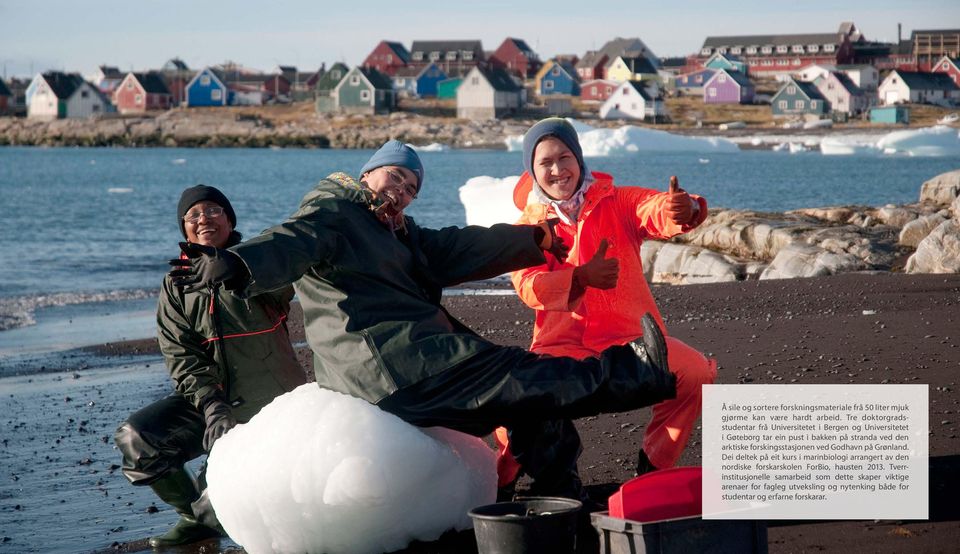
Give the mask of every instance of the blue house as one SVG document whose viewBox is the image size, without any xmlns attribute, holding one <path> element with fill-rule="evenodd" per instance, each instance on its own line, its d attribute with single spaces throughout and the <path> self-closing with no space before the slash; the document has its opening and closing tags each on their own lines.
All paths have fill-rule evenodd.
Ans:
<svg viewBox="0 0 960 554">
<path fill-rule="evenodd" d="M 580 96 L 580 89 L 578 75 L 574 67 L 566 62 L 560 62 L 556 60 L 549 60 L 544 64 L 535 77 L 537 91 L 540 96 L 557 95 L 561 95 Z"/>
<path fill-rule="evenodd" d="M 398 94 L 409 97 L 436 97 L 438 93 L 437 83 L 447 78 L 447 74 L 434 63 L 421 67 L 407 67 L 398 69 L 393 78 L 394 87 Z"/>
<path fill-rule="evenodd" d="M 226 106 L 229 102 L 229 91 L 227 86 L 214 70 L 208 67 L 197 73 L 187 84 L 185 88 L 186 92 L 186 105 L 190 107 L 213 106 Z"/>
<path fill-rule="evenodd" d="M 717 70 L 713 69 L 700 69 L 702 70 L 676 76 L 674 82 L 676 90 L 692 94 L 702 94 L 704 85 L 713 77 Z"/>
</svg>

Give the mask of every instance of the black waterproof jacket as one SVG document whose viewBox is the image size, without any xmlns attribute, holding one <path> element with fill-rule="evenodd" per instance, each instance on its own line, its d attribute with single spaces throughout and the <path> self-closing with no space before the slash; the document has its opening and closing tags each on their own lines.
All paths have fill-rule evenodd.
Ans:
<svg viewBox="0 0 960 554">
<path fill-rule="evenodd" d="M 318 385 L 376 403 L 396 391 L 443 371 L 494 346 L 455 320 L 440 306 L 441 288 L 469 281 L 494 277 L 519 268 L 544 263 L 544 255 L 536 243 L 534 226 L 495 225 L 489 228 L 475 226 L 434 230 L 420 227 L 409 217 L 405 217 L 406 231 L 395 234 L 378 221 L 371 209 L 370 197 L 351 176 L 337 172 L 322 180 L 303 200 L 292 218 L 231 249 L 243 259 L 252 277 L 242 294 L 249 297 L 294 283 L 305 314 L 307 339 L 315 355 L 314 368 Z"/>
</svg>

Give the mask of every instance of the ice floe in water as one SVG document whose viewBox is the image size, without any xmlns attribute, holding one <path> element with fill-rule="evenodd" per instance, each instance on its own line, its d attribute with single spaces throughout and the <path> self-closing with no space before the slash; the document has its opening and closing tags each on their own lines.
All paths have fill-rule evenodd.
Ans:
<svg viewBox="0 0 960 554">
<path fill-rule="evenodd" d="M 898 154 L 905 154 L 913 156 L 947 156 L 960 155 L 960 135 L 956 129 L 941 124 L 933 127 L 911 130 L 894 131 L 884 136 L 877 142 L 876 147 L 885 153 Z"/>
<path fill-rule="evenodd" d="M 662 131 L 628 125 L 613 129 L 595 128 L 573 119 L 567 118 L 576 129 L 585 157 L 596 157 L 626 155 L 642 151 L 647 152 L 679 151 L 692 152 L 735 152 L 740 149 L 734 142 L 722 137 L 694 137 L 674 134 Z M 522 151 L 523 136 L 512 136 L 504 140 L 509 151 Z"/>
<path fill-rule="evenodd" d="M 230 536 L 248 552 L 343 553 L 388 552 L 403 548 L 414 540 L 433 541 L 448 529 L 465 529 L 473 526 L 467 513 L 471 508 L 495 501 L 497 479 L 493 452 L 481 439 L 446 429 L 414 427 L 362 400 L 327 390 L 310 382 L 274 400 L 246 424 L 237 426 L 217 442 L 208 460 L 207 480 L 210 498 L 221 523 Z"/>
<path fill-rule="evenodd" d="M 941 125 L 932 127 L 894 131 L 885 134 L 869 133 L 836 133 L 821 135 L 769 135 L 736 137 L 731 140 L 738 143 L 748 143 L 754 146 L 772 145 L 774 151 L 788 150 L 792 153 L 800 151 L 794 144 L 801 144 L 809 149 L 819 148 L 824 155 L 879 155 L 877 154 L 920 156 L 949 156 L 960 155 L 960 133 L 955 129 Z"/>
<path fill-rule="evenodd" d="M 522 212 L 513 204 L 513 192 L 520 176 L 511 176 L 500 178 L 485 176 L 477 176 L 469 179 L 459 190 L 460 201 L 465 206 L 466 220 L 467 225 L 490 226 L 497 223 L 515 223 L 519 218 Z"/>
<path fill-rule="evenodd" d="M 432 143 L 427 145 L 421 146 L 411 145 L 413 149 L 419 152 L 445 152 L 450 150 L 449 146 L 443 144 L 437 143 Z"/>
</svg>

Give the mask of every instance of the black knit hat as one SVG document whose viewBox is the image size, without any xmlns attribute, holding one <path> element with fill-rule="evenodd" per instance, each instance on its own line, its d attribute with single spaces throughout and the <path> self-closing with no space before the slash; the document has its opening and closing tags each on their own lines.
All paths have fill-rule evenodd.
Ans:
<svg viewBox="0 0 960 554">
<path fill-rule="evenodd" d="M 222 207 L 231 223 L 234 228 L 236 227 L 236 215 L 229 201 L 223 193 L 214 187 L 199 184 L 184 190 L 180 198 L 177 209 L 177 215 L 178 225 L 185 239 L 186 235 L 183 217 L 192 206 L 201 201 L 210 201 L 215 203 Z"/>
</svg>

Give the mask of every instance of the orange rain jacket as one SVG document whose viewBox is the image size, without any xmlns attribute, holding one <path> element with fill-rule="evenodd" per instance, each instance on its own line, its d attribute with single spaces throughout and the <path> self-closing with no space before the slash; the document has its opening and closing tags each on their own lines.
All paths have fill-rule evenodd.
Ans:
<svg viewBox="0 0 960 554">
<path fill-rule="evenodd" d="M 592 171 L 595 181 L 586 193 L 578 220 L 573 224 L 558 223 L 556 230 L 570 248 L 568 258 L 562 263 L 548 253 L 546 264 L 512 272 L 512 281 L 521 299 L 537 312 L 531 350 L 536 353 L 581 358 L 597 355 L 608 347 L 629 342 L 642 334 L 640 319 L 645 312 L 652 312 L 666 336 L 667 332 L 643 273 L 639 246 L 645 238 L 666 239 L 689 231 L 703 222 L 707 215 L 707 200 L 693 195 L 700 208 L 696 221 L 688 225 L 678 225 L 664 215 L 663 207 L 668 198 L 667 192 L 631 186 L 615 187 L 611 175 Z M 609 242 L 606 258 L 616 257 L 619 262 L 618 286 L 609 290 L 590 289 L 571 299 L 574 267 L 590 261 L 604 237 Z M 518 224 L 535 224 L 553 216 L 552 208 L 537 201 L 529 174 L 523 173 L 515 191 L 515 204 L 524 211 Z"/>
</svg>

